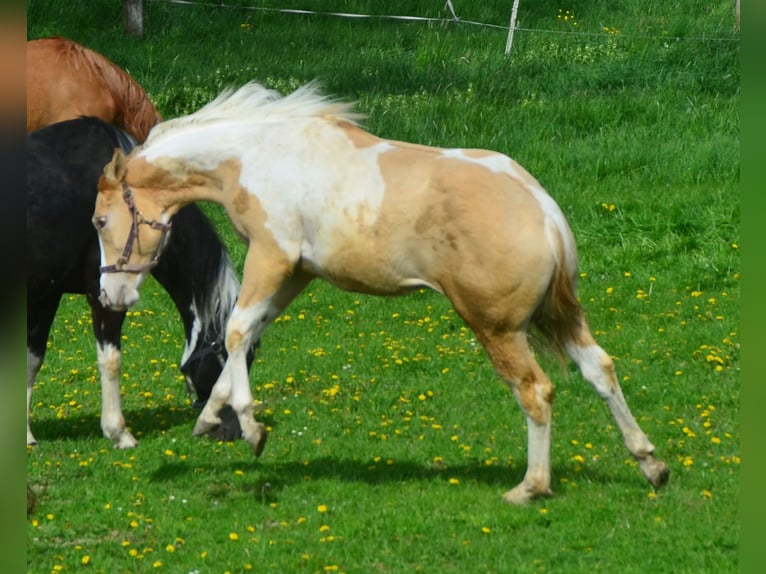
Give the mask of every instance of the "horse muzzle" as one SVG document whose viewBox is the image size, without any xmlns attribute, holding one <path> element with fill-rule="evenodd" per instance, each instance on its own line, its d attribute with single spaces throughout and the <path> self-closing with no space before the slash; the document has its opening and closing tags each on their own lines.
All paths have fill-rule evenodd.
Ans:
<svg viewBox="0 0 766 574">
<path fill-rule="evenodd" d="M 140 283 L 136 274 L 116 273 L 108 275 L 102 275 L 100 282 L 101 288 L 99 298 L 100 303 L 105 307 L 119 311 L 125 310 L 139 300 L 138 284 Z"/>
</svg>

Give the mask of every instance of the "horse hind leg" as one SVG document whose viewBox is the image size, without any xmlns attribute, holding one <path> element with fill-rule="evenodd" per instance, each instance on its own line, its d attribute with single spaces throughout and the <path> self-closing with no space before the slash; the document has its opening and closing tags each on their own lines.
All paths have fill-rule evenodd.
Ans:
<svg viewBox="0 0 766 574">
<path fill-rule="evenodd" d="M 497 373 L 511 389 L 524 413 L 528 429 L 528 455 L 527 468 L 522 482 L 504 494 L 503 498 L 508 502 L 515 504 L 524 504 L 535 498 L 552 495 L 550 484 L 551 480 L 550 459 L 551 424 L 554 389 L 550 380 L 537 363 L 532 353 L 527 340 L 527 333 L 523 330 L 501 333 L 486 334 L 479 330 L 475 332 L 485 348 Z"/>
<path fill-rule="evenodd" d="M 37 441 L 31 430 L 30 421 L 30 412 L 32 395 L 35 381 L 44 361 L 48 337 L 60 300 L 61 294 L 55 294 L 44 298 L 35 297 L 35 293 L 27 293 L 27 445 L 36 445 Z"/>
<path fill-rule="evenodd" d="M 667 483 L 669 476 L 669 469 L 666 463 L 657 459 L 653 455 L 655 448 L 634 418 L 628 406 L 618 382 L 613 361 L 609 355 L 598 345 L 592 336 L 584 320 L 581 319 L 579 333 L 565 345 L 567 353 L 578 366 L 583 376 L 595 389 L 608 406 L 622 434 L 625 445 L 632 455 L 638 462 L 643 474 L 653 487 L 660 488 Z"/>
<path fill-rule="evenodd" d="M 32 394 L 35 380 L 43 362 L 43 353 L 37 353 L 28 347 L 27 352 L 27 433 L 27 446 L 36 445 L 37 441 L 32 433 L 30 423 L 30 410 Z"/>
</svg>

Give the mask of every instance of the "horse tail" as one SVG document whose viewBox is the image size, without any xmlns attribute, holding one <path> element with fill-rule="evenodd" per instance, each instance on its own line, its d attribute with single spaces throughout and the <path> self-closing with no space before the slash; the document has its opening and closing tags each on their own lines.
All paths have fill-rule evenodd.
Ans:
<svg viewBox="0 0 766 574">
<path fill-rule="evenodd" d="M 567 343 L 576 340 L 584 325 L 584 315 L 576 294 L 578 269 L 576 248 L 572 232 L 560 212 L 558 217 L 547 216 L 545 223 L 549 241 L 554 254 L 554 267 L 550 282 L 542 300 L 532 317 L 532 324 L 552 349 L 561 362 L 565 363 Z"/>
<path fill-rule="evenodd" d="M 86 66 L 93 74 L 94 78 L 104 86 L 112 97 L 115 105 L 115 114 L 114 123 L 129 133 L 140 142 L 144 142 L 153 126 L 162 121 L 161 116 L 142 87 L 128 74 L 106 57 L 75 42 L 61 38 L 67 44 L 62 47 L 62 51 L 66 51 L 70 62 L 75 67 Z"/>
</svg>

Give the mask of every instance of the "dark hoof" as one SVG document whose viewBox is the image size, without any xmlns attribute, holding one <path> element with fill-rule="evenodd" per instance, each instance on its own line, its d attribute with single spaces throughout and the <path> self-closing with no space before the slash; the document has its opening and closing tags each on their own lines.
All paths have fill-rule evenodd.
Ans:
<svg viewBox="0 0 766 574">
<path fill-rule="evenodd" d="M 242 429 L 238 417 L 230 405 L 226 405 L 218 412 L 218 416 L 221 420 L 221 424 L 206 433 L 208 437 L 214 440 L 228 442 L 235 441 L 242 438 Z"/>
<path fill-rule="evenodd" d="M 268 434 L 265 427 L 262 423 L 256 423 L 258 428 L 257 427 L 256 435 L 253 439 L 249 441 L 254 454 L 256 457 L 260 457 L 264 449 L 267 440 Z"/>
</svg>

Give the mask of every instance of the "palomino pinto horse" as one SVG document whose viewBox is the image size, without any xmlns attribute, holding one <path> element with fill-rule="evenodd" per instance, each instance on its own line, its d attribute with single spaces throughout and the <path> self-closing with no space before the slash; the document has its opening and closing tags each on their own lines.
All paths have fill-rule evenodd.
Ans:
<svg viewBox="0 0 766 574">
<path fill-rule="evenodd" d="M 91 308 L 102 387 L 102 407 L 101 424 L 104 435 L 118 448 L 133 447 L 137 442 L 126 427 L 120 404 L 121 331 L 126 311 L 108 309 L 99 303 L 99 252 L 97 235 L 90 221 L 100 176 L 116 147 L 127 154 L 136 144 L 126 133 L 96 118 L 80 118 L 55 124 L 29 134 L 27 142 L 27 337 L 28 361 L 27 396 L 27 444 L 35 443 L 29 424 L 29 410 L 33 385 L 44 358 L 49 332 L 62 296 L 66 293 L 84 293 Z M 199 401 L 206 401 L 225 361 L 224 338 L 226 321 L 236 300 L 239 284 L 234 268 L 223 245 L 209 222 L 197 206 L 190 205 L 178 212 L 161 262 L 151 271 L 171 296 L 183 320 L 186 343 L 180 364 L 189 386 L 195 389 Z M 235 416 L 230 416 L 214 436 L 231 440 L 242 434 Z"/>
<path fill-rule="evenodd" d="M 99 233 L 102 253 L 102 302 L 120 310 L 134 303 L 146 271 L 142 266 L 156 257 L 164 233 L 161 229 L 182 206 L 202 199 L 223 204 L 235 228 L 249 243 L 240 295 L 227 325 L 226 344 L 230 356 L 194 429 L 202 434 L 219 422 L 215 411 L 225 403 L 231 404 L 256 455 L 262 448 L 266 427 L 253 419 L 253 403 L 245 362 L 245 350 L 313 278 L 319 277 L 345 290 L 395 296 L 424 286 L 446 295 L 485 348 L 498 374 L 511 388 L 523 410 L 528 424 L 528 467 L 522 482 L 503 496 L 508 502 L 521 503 L 550 493 L 550 441 L 553 386 L 536 361 L 528 344 L 528 326 L 535 325 L 560 352 L 568 354 L 611 409 L 626 445 L 652 486 L 660 487 L 668 480 L 668 466 L 653 456 L 654 447 L 633 418 L 620 389 L 611 357 L 593 340 L 576 297 L 577 257 L 573 236 L 559 207 L 532 176 L 508 157 L 491 151 L 434 148 L 381 139 L 358 128 L 349 105 L 326 100 L 310 84 L 283 98 L 253 83 L 234 91 L 227 91 L 196 113 L 161 124 L 152 131 L 146 143 L 127 156 L 117 150 L 100 181 L 93 221 Z M 125 250 L 128 234 L 138 221 L 139 249 Z"/>
<path fill-rule="evenodd" d="M 121 69 L 105 57 L 73 41 L 58 37 L 27 41 L 27 133 L 59 121 L 85 116 L 98 117 L 123 129 L 139 142 L 144 142 L 151 128 L 162 119 L 143 88 Z"/>
</svg>

